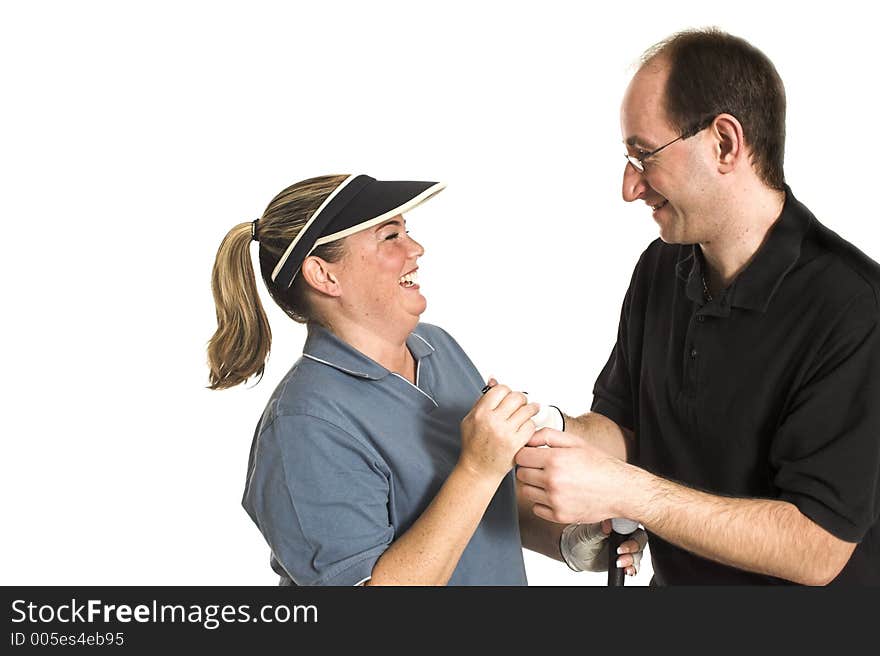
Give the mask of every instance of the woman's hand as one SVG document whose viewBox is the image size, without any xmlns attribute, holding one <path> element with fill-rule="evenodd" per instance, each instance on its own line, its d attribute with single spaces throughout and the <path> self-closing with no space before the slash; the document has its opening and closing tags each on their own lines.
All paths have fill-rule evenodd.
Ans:
<svg viewBox="0 0 880 656">
<path fill-rule="evenodd" d="M 536 403 L 527 403 L 526 395 L 511 390 L 505 385 L 495 384 L 481 397 L 461 423 L 462 449 L 459 463 L 481 476 L 494 476 L 500 479 L 514 466 L 513 457 L 529 440 L 535 431 L 535 425 L 532 419 L 541 407 Z"/>
</svg>

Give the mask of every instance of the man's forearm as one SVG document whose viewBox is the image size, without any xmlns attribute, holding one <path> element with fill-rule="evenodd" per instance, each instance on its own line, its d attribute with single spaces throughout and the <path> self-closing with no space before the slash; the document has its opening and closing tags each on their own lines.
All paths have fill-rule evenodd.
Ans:
<svg viewBox="0 0 880 656">
<path fill-rule="evenodd" d="M 590 412 L 577 417 L 571 417 L 565 416 L 565 422 L 566 432 L 574 434 L 588 440 L 607 453 L 621 460 L 628 461 L 628 457 L 632 452 L 633 433 L 627 429 L 623 428 L 610 419 L 598 413 Z"/>
<path fill-rule="evenodd" d="M 781 500 L 729 498 L 698 491 L 653 475 L 634 467 L 634 477 L 631 495 L 627 495 L 621 507 L 621 515 L 637 519 L 650 531 L 664 539 L 702 557 L 741 569 L 777 577 L 808 585 L 824 585 L 833 579 L 847 562 L 855 546 L 830 534 L 804 515 L 792 504 Z"/>
</svg>

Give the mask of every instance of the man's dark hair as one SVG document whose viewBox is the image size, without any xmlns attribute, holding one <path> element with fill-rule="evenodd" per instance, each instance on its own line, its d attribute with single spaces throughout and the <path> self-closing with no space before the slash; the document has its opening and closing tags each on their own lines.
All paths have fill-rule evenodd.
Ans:
<svg viewBox="0 0 880 656">
<path fill-rule="evenodd" d="M 665 92 L 666 111 L 670 121 L 682 133 L 722 113 L 727 113 L 736 117 L 742 125 L 746 142 L 751 152 L 752 163 L 764 183 L 780 191 L 784 186 L 785 92 L 782 81 L 771 61 L 759 50 L 743 39 L 713 28 L 680 32 L 650 48 L 642 57 L 642 66 L 660 57 L 668 62 L 670 70 Z"/>
</svg>

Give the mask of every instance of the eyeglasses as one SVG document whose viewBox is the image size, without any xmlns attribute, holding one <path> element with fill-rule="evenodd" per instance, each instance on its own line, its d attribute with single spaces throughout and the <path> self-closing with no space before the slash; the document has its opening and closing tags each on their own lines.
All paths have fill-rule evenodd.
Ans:
<svg viewBox="0 0 880 656">
<path fill-rule="evenodd" d="M 690 138 L 709 126 L 714 120 L 715 116 L 704 119 L 682 132 L 679 136 L 667 143 L 649 152 L 638 156 L 630 155 L 625 153 L 625 157 L 637 172 L 641 173 L 645 173 L 645 161 L 679 140 Z"/>
</svg>

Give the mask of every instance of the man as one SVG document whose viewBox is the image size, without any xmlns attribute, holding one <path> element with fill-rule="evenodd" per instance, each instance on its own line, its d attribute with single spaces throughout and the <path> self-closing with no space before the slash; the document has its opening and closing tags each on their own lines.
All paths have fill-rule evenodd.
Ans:
<svg viewBox="0 0 880 656">
<path fill-rule="evenodd" d="M 642 200 L 651 208 L 661 236 L 641 256 L 624 300 L 617 342 L 595 385 L 592 412 L 566 421 L 567 433 L 544 429 L 516 456 L 522 495 L 538 517 L 560 523 L 596 521 L 606 517 L 629 517 L 649 531 L 655 584 L 880 583 L 880 333 L 878 329 L 879 266 L 818 221 L 783 182 L 785 98 L 782 81 L 765 55 L 743 40 L 713 29 L 677 34 L 647 52 L 622 101 L 621 124 L 627 152 L 622 195 L 627 202 Z"/>
</svg>

